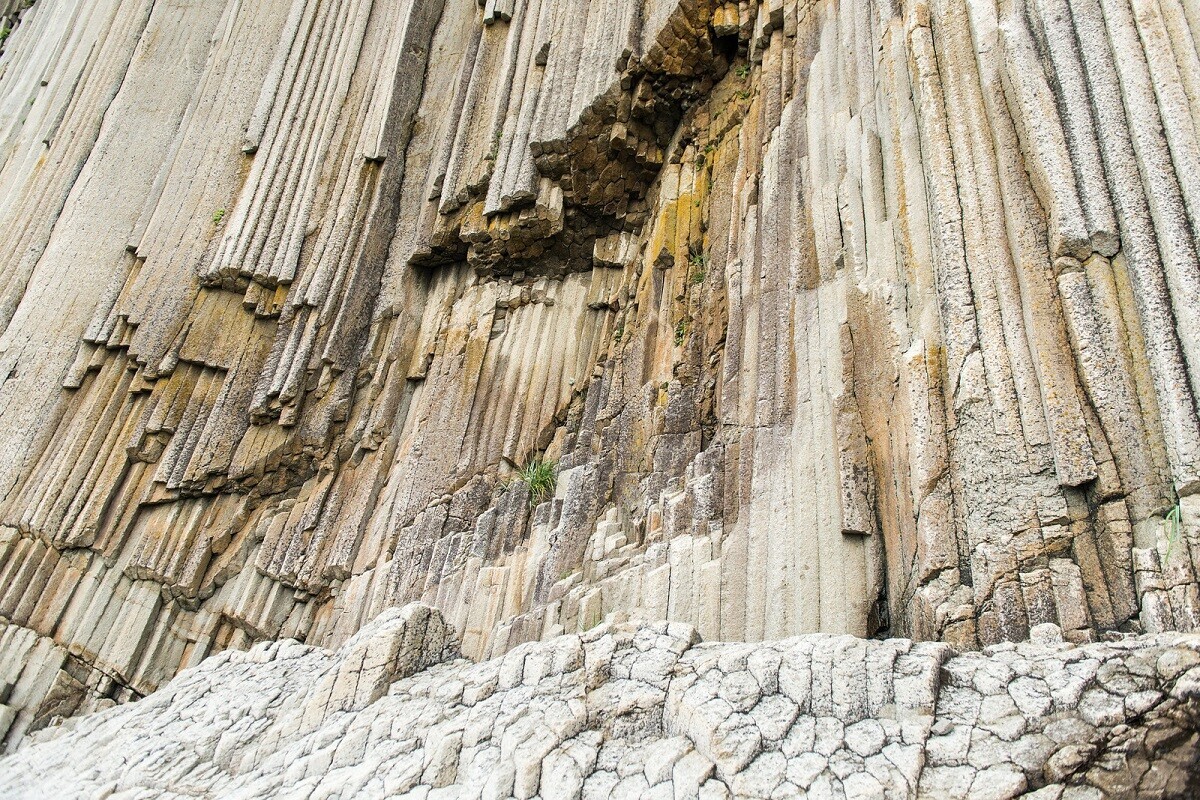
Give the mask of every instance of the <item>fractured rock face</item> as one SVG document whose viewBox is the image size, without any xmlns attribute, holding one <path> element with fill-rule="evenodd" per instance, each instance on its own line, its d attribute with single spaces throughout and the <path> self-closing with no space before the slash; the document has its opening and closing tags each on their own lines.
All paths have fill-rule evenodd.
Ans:
<svg viewBox="0 0 1200 800">
<path fill-rule="evenodd" d="M 142 701 L 74 721 L 0 762 L 0 792 L 11 798 L 58 796 L 387 797 L 791 797 L 798 796 L 1007 798 L 1034 791 L 1036 797 L 1185 797 L 1200 785 L 1196 723 L 1200 707 L 1200 636 L 1165 634 L 1083 646 L 1045 640 L 960 655 L 944 644 L 813 635 L 760 644 L 701 643 L 693 627 L 676 623 L 610 626 L 515 648 L 502 658 L 475 665 L 457 656 L 439 612 L 415 605 L 387 612 L 334 652 L 287 640 L 214 656 Z"/>
<path fill-rule="evenodd" d="M 439 608 L 467 658 L 502 657 L 528 643 L 638 619 L 688 624 L 707 640 L 761 642 L 817 632 L 944 642 L 961 652 L 1027 639 L 1052 624 L 1072 643 L 1200 628 L 1200 65 L 1192 0 L 771 0 L 765 3 L 379 0 L 40 0 L 0 6 L 9 33 L 0 52 L 0 425 L 0 734 L 6 751 L 58 719 L 145 697 L 212 654 L 288 638 L 337 649 L 386 609 L 417 601 Z M 1172 749 L 1139 724 L 1053 761 L 1055 775 L 1091 775 L 1119 739 L 1148 764 Z M 950 794 L 987 767 L 966 760 L 921 772 Z M 1011 694 L 1022 719 L 1039 717 L 1043 687 L 1036 680 Z M 531 463 L 551 465 L 556 481 L 540 500 L 519 475 Z M 721 782 L 750 770 L 705 752 Z M 781 762 L 767 754 L 746 780 L 770 782 Z M 762 692 L 731 676 L 731 709 Z M 394 675 L 386 670 L 353 703 L 366 706 Z M 853 736 L 868 751 L 880 732 L 868 725 Z M 999 738 L 1012 709 L 994 700 Z M 1016 786 L 1012 770 L 979 785 Z M 707 728 L 686 734 L 699 753 Z"/>
</svg>

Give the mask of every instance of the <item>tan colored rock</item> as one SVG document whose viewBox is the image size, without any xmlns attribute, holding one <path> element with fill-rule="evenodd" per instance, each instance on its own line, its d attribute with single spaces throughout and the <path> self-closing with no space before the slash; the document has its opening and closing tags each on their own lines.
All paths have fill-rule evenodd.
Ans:
<svg viewBox="0 0 1200 800">
<path fill-rule="evenodd" d="M 770 641 L 810 633 L 941 641 L 963 651 L 1060 633 L 1068 643 L 1200 628 L 1200 78 L 1195 4 L 1173 0 L 771 0 L 767 3 L 375 0 L 39 0 L 29 8 L 0 3 L 0 261 L 0 731 L 6 751 L 57 719 L 144 697 L 214 654 L 287 638 L 359 654 L 326 689 L 349 714 L 450 651 L 413 652 L 396 630 L 368 643 L 355 637 L 368 621 L 413 601 L 439 609 L 465 656 L 500 658 L 533 642 L 638 619 L 687 623 L 711 640 Z M 686 734 L 710 767 L 667 750 L 644 762 L 626 746 L 526 733 L 507 745 L 443 729 L 437 751 L 396 779 L 446 788 L 470 771 L 449 761 L 453 747 L 490 766 L 479 790 L 534 796 L 544 781 L 569 793 L 662 792 L 668 773 L 697 793 L 823 791 L 855 774 L 854 792 L 916 791 L 920 759 L 891 733 L 851 727 L 892 703 L 930 704 L 937 693 L 903 647 L 873 648 L 829 639 L 800 659 L 831 680 L 801 692 L 800 667 L 755 667 L 759 697 L 741 677 L 704 695 L 680 726 L 735 708 L 720 740 Z M 1086 706 L 1093 724 L 1156 705 L 1148 688 L 1092 696 L 1068 670 L 1046 686 L 1021 684 L 987 722 L 987 736 L 1006 741 L 1057 692 Z M 1035 771 L 970 758 L 999 746 L 988 737 L 937 745 L 959 761 L 927 774 L 929 792 L 1041 790 Z M 754 719 L 774 680 L 812 725 L 812 739 Z M 1031 739 L 1028 755 L 1073 777 L 1099 761 L 1047 754 Z M 1152 730 L 1134 727 L 1129 752 L 1164 753 Z M 364 738 L 349 737 L 328 761 L 355 760 Z M 786 765 L 758 750 L 764 740 L 793 750 Z"/>
</svg>

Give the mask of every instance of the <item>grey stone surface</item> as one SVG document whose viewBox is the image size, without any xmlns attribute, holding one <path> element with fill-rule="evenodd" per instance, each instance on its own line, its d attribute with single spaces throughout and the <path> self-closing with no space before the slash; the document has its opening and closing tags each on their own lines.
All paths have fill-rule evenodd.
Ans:
<svg viewBox="0 0 1200 800">
<path fill-rule="evenodd" d="M 1114 746 L 1167 758 L 1150 718 L 1194 677 L 1191 649 L 1165 649 L 1169 679 L 1149 657 L 1100 658 L 1130 636 L 1200 629 L 1200 14 L 1194 0 L 646 0 L 483 0 L 0 0 L 0 345 L 0 747 L 7 753 L 60 720 L 146 698 L 210 656 L 292 638 L 337 653 L 383 611 L 417 601 L 438 608 L 466 658 L 496 660 L 494 683 L 447 678 L 436 699 L 474 705 L 580 667 L 539 649 L 531 662 L 508 659 L 527 644 L 634 622 L 672 622 L 724 647 L 698 646 L 682 633 L 596 683 L 633 731 L 639 706 L 672 708 L 693 751 L 646 754 L 619 746 L 623 728 L 586 737 L 514 728 L 512 752 L 485 748 L 483 721 L 438 730 L 414 786 L 456 785 L 463 748 L 477 747 L 493 793 L 539 791 L 540 780 L 587 780 L 584 796 L 667 791 L 667 773 L 707 797 L 735 791 L 877 794 L 876 784 L 950 792 L 1013 792 L 1108 769 Z M 378 692 L 424 675 L 439 650 L 398 663 L 397 642 L 345 668 L 374 676 L 330 692 L 346 715 L 379 704 Z M 884 714 L 895 703 L 971 718 L 971 727 L 927 733 L 916 719 Z M 960 652 L 935 676 L 905 640 Z M 684 651 L 717 665 L 691 679 L 663 677 Z M 786 659 L 772 643 L 815 632 L 863 638 L 813 639 Z M 353 763 L 372 735 L 355 733 L 327 764 Z M 521 470 L 544 460 L 554 484 L 530 487 Z M 608 642 L 561 655 L 606 663 Z M 1170 777 L 1147 766 L 1140 792 Z"/>
<path fill-rule="evenodd" d="M 335 652 L 286 640 L 213 656 L 146 699 L 68 721 L 32 735 L 21 751 L 0 760 L 0 795 L 9 798 L 82 797 L 419 797 L 612 798 L 777 797 L 1012 798 L 1034 791 L 1037 796 L 1186 797 L 1200 785 L 1200 665 L 1178 671 L 1200 651 L 1198 635 L 1162 634 L 1094 644 L 1042 643 L 986 655 L 900 640 L 876 641 L 818 634 L 753 645 L 699 642 L 693 627 L 672 623 L 604 624 L 587 632 L 519 646 L 502 658 L 476 664 L 462 658 L 441 613 L 422 605 L 386 611 Z M 1022 695 L 1021 681 L 1050 684 L 1073 663 L 1086 701 L 1018 712 L 1010 695 Z M 867 680 L 831 683 L 837 670 L 865 673 L 865 663 L 816 667 L 815 653 L 849 651 L 903 653 L 905 666 Z M 1111 669 L 1126 670 L 1156 699 L 1136 709 L 1122 707 L 1122 692 L 1103 677 Z M 978 702 L 964 703 L 955 689 L 959 676 L 997 671 L 1022 677 L 973 693 Z M 761 688 L 738 693 L 741 711 L 711 688 L 754 683 Z M 753 665 L 767 662 L 794 676 L 787 681 L 762 681 Z M 912 677 L 930 687 L 928 694 L 898 691 Z"/>
</svg>

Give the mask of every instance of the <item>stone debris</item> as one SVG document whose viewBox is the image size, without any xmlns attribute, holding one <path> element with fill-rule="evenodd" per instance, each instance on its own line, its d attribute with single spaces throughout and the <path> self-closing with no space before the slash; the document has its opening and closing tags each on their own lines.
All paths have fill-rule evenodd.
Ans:
<svg viewBox="0 0 1200 800">
<path fill-rule="evenodd" d="M 335 652 L 284 639 L 210 657 L 147 698 L 34 734 L 24 748 L 0 761 L 0 794 L 6 798 L 81 797 L 367 798 L 376 797 L 704 798 L 873 797 L 986 798 L 1187 797 L 1200 786 L 1200 635 L 1162 634 L 1082 645 L 1064 643 L 1058 627 L 1044 623 L 1031 642 L 960 654 L 944 644 L 817 634 L 760 644 L 702 643 L 693 626 L 665 622 L 598 626 L 584 633 L 518 646 L 501 658 L 475 664 L 459 656 L 452 632 L 437 610 L 413 604 L 384 612 Z"/>
</svg>

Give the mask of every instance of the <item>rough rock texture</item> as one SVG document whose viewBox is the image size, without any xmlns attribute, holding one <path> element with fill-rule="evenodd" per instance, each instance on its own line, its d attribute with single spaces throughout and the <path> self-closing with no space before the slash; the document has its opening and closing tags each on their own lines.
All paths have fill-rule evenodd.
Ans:
<svg viewBox="0 0 1200 800">
<path fill-rule="evenodd" d="M 0 729 L 5 750 L 57 719 L 145 696 L 213 653 L 286 637 L 336 648 L 384 609 L 419 600 L 442 610 L 469 658 L 500 657 L 521 644 L 634 618 L 690 623 L 708 640 L 766 641 L 815 631 L 945 642 L 961 651 L 1024 639 L 1048 622 L 1077 644 L 1121 634 L 1200 628 L 1200 65 L 1197 0 L 658 0 L 600 3 L 583 0 L 39 0 L 31 7 L 0 0 L 9 33 L 0 56 Z M 542 458 L 556 467 L 554 497 L 534 506 L 517 470 Z"/>
<path fill-rule="evenodd" d="M 818 634 L 761 644 L 707 644 L 686 624 L 601 625 L 584 633 L 516 647 L 503 657 L 477 665 L 456 656 L 447 625 L 436 611 L 412 605 L 387 611 L 334 652 L 288 640 L 256 645 L 246 653 L 226 651 L 181 675 L 150 698 L 85 719 L 0 762 L 0 794 L 8 798 L 99 796 L 113 798 L 218 796 L 228 798 L 464 797 L 621 798 L 833 797 L 1009 798 L 1034 789 L 1038 798 L 1189 797 L 1200 785 L 1196 724 L 1200 708 L 1200 636 L 1165 634 L 1080 646 L 1064 643 L 1056 626 L 1044 623 L 1031 644 L 993 646 L 982 653 L 956 654 L 948 645 Z"/>
</svg>

